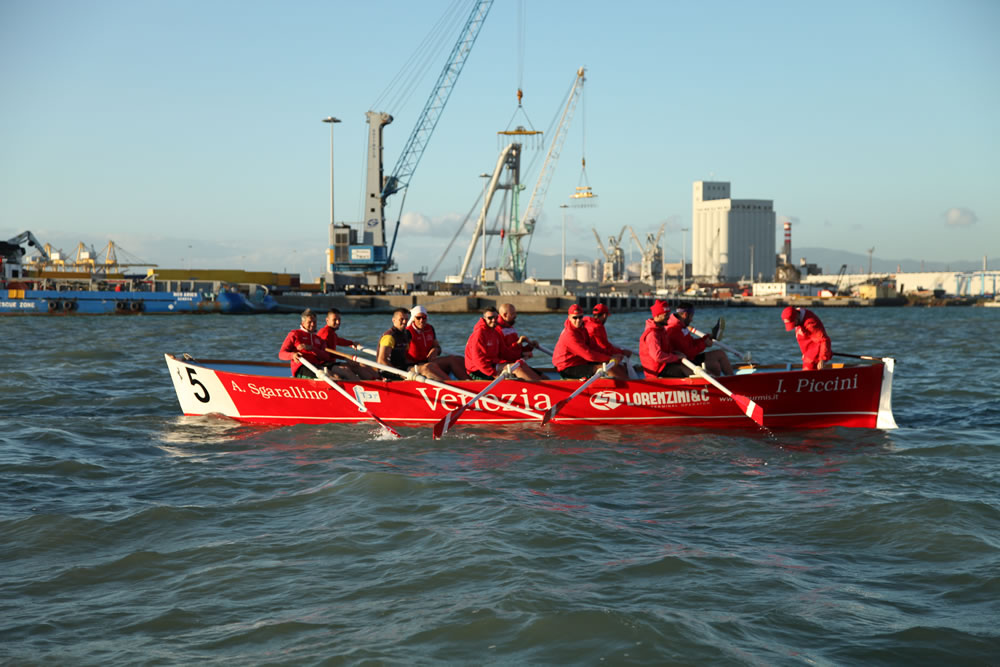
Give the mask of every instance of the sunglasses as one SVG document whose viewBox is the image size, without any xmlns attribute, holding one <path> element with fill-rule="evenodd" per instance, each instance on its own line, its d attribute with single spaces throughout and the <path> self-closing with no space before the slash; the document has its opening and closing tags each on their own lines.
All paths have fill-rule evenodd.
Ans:
<svg viewBox="0 0 1000 667">
<path fill-rule="evenodd" d="M 418 320 L 426 320 L 428 316 L 424 315 L 418 315 L 413 318 L 413 319 Z"/>
<path fill-rule="evenodd" d="M 583 319 L 583 316 L 581 315 L 574 315 L 569 317 L 572 320 L 579 320 Z"/>
<path fill-rule="evenodd" d="M 496 315 L 488 314 L 490 315 L 485 315 L 484 314 L 483 319 L 487 321 L 494 321 L 498 318 L 497 317 Z"/>
</svg>

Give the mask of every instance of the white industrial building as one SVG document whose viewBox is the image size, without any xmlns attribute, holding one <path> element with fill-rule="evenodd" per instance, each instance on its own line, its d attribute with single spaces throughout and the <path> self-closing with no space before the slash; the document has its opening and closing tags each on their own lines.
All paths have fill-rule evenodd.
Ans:
<svg viewBox="0 0 1000 667">
<path fill-rule="evenodd" d="M 742 199 L 730 199 L 730 183 L 699 181 L 693 184 L 692 241 L 692 270 L 695 280 L 714 282 L 756 278 L 759 274 L 769 278 L 774 273 L 776 244 L 776 221 L 772 200 Z"/>
<path fill-rule="evenodd" d="M 876 278 L 894 281 L 898 293 L 904 295 L 920 291 L 942 290 L 948 296 L 990 296 L 998 294 L 997 290 L 1000 285 L 1000 271 L 994 270 L 963 272 L 950 271 L 936 272 L 906 272 L 870 274 L 866 273 L 840 275 L 826 274 L 803 276 L 801 281 L 806 284 L 829 284 L 848 289 L 864 284 Z"/>
</svg>

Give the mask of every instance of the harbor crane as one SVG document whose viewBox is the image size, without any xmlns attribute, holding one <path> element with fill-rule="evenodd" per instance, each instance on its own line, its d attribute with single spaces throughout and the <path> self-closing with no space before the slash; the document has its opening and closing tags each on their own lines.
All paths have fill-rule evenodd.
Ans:
<svg viewBox="0 0 1000 667">
<path fill-rule="evenodd" d="M 413 175 L 476 40 L 493 0 L 477 0 L 444 67 L 390 176 L 383 178 L 383 127 L 394 120 L 389 113 L 372 111 L 366 113 L 369 131 L 364 219 L 359 229 L 331 221 L 330 238 L 327 263 L 329 272 L 367 272 L 382 273 L 395 267 L 392 256 L 400 224 L 406 191 L 412 180 Z M 387 197 L 399 192 L 404 192 L 391 241 L 387 243 L 385 209 Z"/>
<path fill-rule="evenodd" d="M 567 135 L 578 102 L 582 94 L 585 81 L 585 67 L 580 67 L 577 72 L 561 117 L 535 187 L 522 220 L 521 228 L 524 234 L 530 235 L 534 229 L 541 210 Z M 530 244 L 529 240 L 529 247 L 525 250 L 522 263 L 526 265 Z"/>
<path fill-rule="evenodd" d="M 522 145 L 518 143 L 510 143 L 501 152 L 488 184 L 479 216 L 458 276 L 459 282 L 464 281 L 477 245 L 481 241 L 484 246 L 483 254 L 485 258 L 486 235 L 499 234 L 508 245 L 509 255 L 505 272 L 512 281 L 519 282 L 525 278 L 527 257 L 530 247 L 530 239 L 538 220 L 578 102 L 583 90 L 585 79 L 585 69 L 581 67 L 577 71 L 537 181 L 524 214 L 519 223 L 515 212 L 508 227 L 494 232 L 486 231 L 486 219 L 496 191 L 501 189 L 510 190 L 515 210 L 519 190 L 520 160 Z M 526 133 L 520 129 L 500 134 L 521 137 Z M 510 182 L 501 184 L 501 175 L 505 168 L 510 175 Z M 522 248 L 523 237 L 529 237 L 528 248 Z"/>
<path fill-rule="evenodd" d="M 663 223 L 656 234 L 647 233 L 645 246 L 641 243 L 634 230 L 629 226 L 629 230 L 636 244 L 642 250 L 642 257 L 640 273 L 640 281 L 654 286 L 657 280 L 661 279 L 663 274 L 663 250 L 660 242 L 667 223 Z"/>
<path fill-rule="evenodd" d="M 834 290 L 834 295 L 840 295 L 841 291 L 841 285 L 844 279 L 847 268 L 847 264 L 843 264 L 840 268 L 838 273 L 837 280 Z"/>
<path fill-rule="evenodd" d="M 620 244 L 628 225 L 624 225 L 617 237 L 613 236 L 608 237 L 608 246 L 607 251 L 605 248 L 596 229 L 592 228 L 599 250 L 604 258 L 602 282 L 617 282 L 624 279 L 624 271 L 625 265 L 624 252 Z"/>
</svg>

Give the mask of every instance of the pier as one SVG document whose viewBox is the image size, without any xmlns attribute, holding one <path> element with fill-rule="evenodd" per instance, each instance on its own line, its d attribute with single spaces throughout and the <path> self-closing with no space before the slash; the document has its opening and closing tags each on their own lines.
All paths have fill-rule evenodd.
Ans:
<svg viewBox="0 0 1000 667">
<path fill-rule="evenodd" d="M 345 294 L 285 294 L 278 297 L 280 312 L 300 312 L 307 308 L 322 312 L 334 307 L 345 313 L 389 313 L 398 308 L 411 308 L 420 304 L 431 313 L 478 313 L 490 306 L 511 303 L 522 313 L 542 314 L 565 313 L 572 304 L 580 304 L 587 312 L 598 303 L 605 303 L 612 312 L 648 311 L 657 298 L 667 302 L 673 307 L 684 300 L 702 307 L 784 307 L 790 305 L 809 308 L 838 307 L 901 306 L 907 302 L 904 298 L 870 299 L 838 297 L 832 298 L 782 298 L 774 297 L 721 299 L 677 294 L 658 296 L 652 294 L 590 293 L 575 295 L 515 294 L 484 294 L 422 293 L 415 292 L 408 294 L 349 295 Z"/>
</svg>

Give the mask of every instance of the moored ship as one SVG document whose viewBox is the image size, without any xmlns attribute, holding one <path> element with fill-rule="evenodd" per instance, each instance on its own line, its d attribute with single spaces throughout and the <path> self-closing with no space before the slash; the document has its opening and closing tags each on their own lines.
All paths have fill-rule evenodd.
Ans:
<svg viewBox="0 0 1000 667">
<path fill-rule="evenodd" d="M 212 290 L 194 288 L 184 289 L 163 289 L 161 282 L 147 276 L 130 276 L 115 270 L 121 268 L 115 260 L 97 264 L 88 257 L 89 265 L 74 266 L 69 270 L 51 270 L 52 259 L 46 246 L 42 245 L 29 230 L 0 244 L 0 314 L 68 315 L 73 314 L 124 314 L 213 313 L 246 314 L 276 311 L 277 303 L 264 286 L 256 286 L 246 294 L 237 286 L 217 283 Z M 23 261 L 30 247 L 38 254 L 29 262 Z"/>
</svg>

